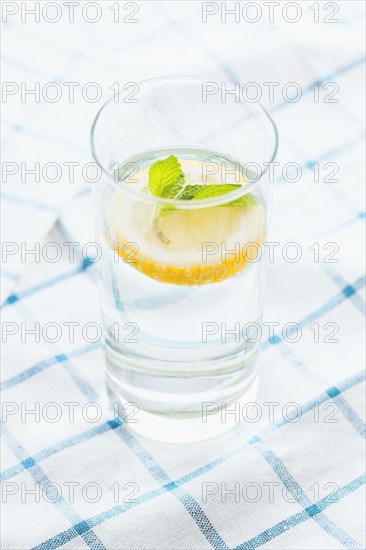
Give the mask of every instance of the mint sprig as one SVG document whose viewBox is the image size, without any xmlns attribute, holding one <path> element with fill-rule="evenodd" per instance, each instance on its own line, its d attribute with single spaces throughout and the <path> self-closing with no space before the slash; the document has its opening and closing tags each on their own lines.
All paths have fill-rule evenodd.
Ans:
<svg viewBox="0 0 366 550">
<path fill-rule="evenodd" d="M 184 185 L 185 181 L 185 177 L 178 159 L 172 155 L 163 160 L 159 160 L 152 164 L 149 170 L 149 187 L 152 194 L 159 197 L 166 198 L 175 198 Z"/>
<path fill-rule="evenodd" d="M 149 170 L 149 187 L 152 194 L 159 197 L 180 200 L 199 200 L 224 195 L 242 187 L 240 184 L 199 184 L 191 185 L 185 183 L 185 176 L 178 160 L 175 156 L 171 155 L 163 160 L 159 160 L 152 164 Z M 219 206 L 248 206 L 257 204 L 258 200 L 256 196 L 251 193 Z M 160 215 L 165 215 L 174 210 L 174 206 L 165 206 L 160 209 Z"/>
</svg>

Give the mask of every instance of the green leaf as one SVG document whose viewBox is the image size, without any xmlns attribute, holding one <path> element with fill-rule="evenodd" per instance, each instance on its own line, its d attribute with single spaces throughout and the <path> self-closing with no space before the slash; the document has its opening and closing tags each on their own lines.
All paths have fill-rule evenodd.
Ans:
<svg viewBox="0 0 366 550">
<path fill-rule="evenodd" d="M 200 200 L 223 195 L 242 187 L 240 184 L 213 184 L 211 185 L 189 185 L 185 187 L 178 197 L 179 199 L 194 200 Z M 219 206 L 248 206 L 258 204 L 258 198 L 251 193 L 249 193 L 237 199 L 221 205 Z"/>
<path fill-rule="evenodd" d="M 247 193 L 249 194 L 244 195 L 241 197 L 223 205 L 221 206 L 251 206 L 256 205 L 260 202 L 259 201 L 258 197 L 252 193 Z"/>
<path fill-rule="evenodd" d="M 166 194 L 165 198 L 173 199 L 177 197 L 177 196 L 181 191 L 184 186 L 185 182 L 185 176 L 183 172 L 178 176 L 178 177 L 177 181 L 170 187 L 165 190 Z"/>
<path fill-rule="evenodd" d="M 172 155 L 165 159 L 156 161 L 149 169 L 149 185 L 151 193 L 157 197 L 180 200 L 200 200 L 223 195 L 231 192 L 242 187 L 240 184 L 205 184 L 185 185 L 185 177 L 178 159 Z M 242 197 L 219 206 L 250 206 L 258 203 L 258 198 L 250 192 Z M 176 207 L 169 205 L 161 205 L 157 211 L 157 217 L 167 215 L 174 211 Z"/>
<path fill-rule="evenodd" d="M 198 192 L 208 186 L 204 185 L 196 184 L 198 185 L 186 185 L 175 198 L 181 200 L 190 200 L 194 199 Z"/>
<path fill-rule="evenodd" d="M 178 160 L 175 156 L 172 155 L 163 160 L 159 160 L 152 164 L 149 170 L 149 185 L 151 193 L 156 196 L 164 198 L 174 198 L 184 186 L 185 178 Z"/>
<path fill-rule="evenodd" d="M 175 211 L 175 206 L 165 205 L 164 206 L 160 206 L 158 209 L 158 216 L 164 217 L 174 211 Z"/>
<path fill-rule="evenodd" d="M 209 185 L 205 185 L 191 186 L 193 187 L 197 187 L 197 191 L 192 198 L 194 200 L 199 200 L 216 197 L 216 196 L 220 196 L 233 191 L 237 189 L 243 187 L 239 184 L 213 184 Z"/>
</svg>

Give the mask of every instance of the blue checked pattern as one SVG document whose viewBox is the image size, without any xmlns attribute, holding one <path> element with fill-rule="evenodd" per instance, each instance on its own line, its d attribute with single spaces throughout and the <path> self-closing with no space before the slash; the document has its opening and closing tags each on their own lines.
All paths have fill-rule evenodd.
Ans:
<svg viewBox="0 0 366 550">
<path fill-rule="evenodd" d="M 104 3 L 102 20 L 91 26 L 78 15 L 73 25 L 17 23 L 15 19 L 4 25 L 4 81 L 85 82 L 101 80 L 107 98 L 109 86 L 122 77 L 127 82 L 170 73 L 200 73 L 219 81 L 299 81 L 304 92 L 299 103 L 280 100 L 267 105 L 278 125 L 281 138 L 278 162 L 297 162 L 305 171 L 302 180 L 294 184 L 277 177 L 271 241 L 300 242 L 304 250 L 313 243 L 339 242 L 339 263 L 275 263 L 269 266 L 266 319 L 298 323 L 305 335 L 297 344 L 287 342 L 279 329 L 263 342 L 259 404 L 279 403 L 274 418 L 243 424 L 216 440 L 183 446 L 169 446 L 135 436 L 112 414 L 104 392 L 102 343 L 86 343 L 79 334 L 73 342 L 21 341 L 20 333 L 7 339 L 2 379 L 4 449 L 0 475 L 3 486 L 3 548 L 171 549 L 337 548 L 364 549 L 363 510 L 365 490 L 364 453 L 365 425 L 363 416 L 365 380 L 359 334 L 365 319 L 363 251 L 358 245 L 366 214 L 361 206 L 363 133 L 358 92 L 363 72 L 361 3 L 340 2 L 339 23 L 307 26 L 305 20 L 293 25 L 283 22 L 251 24 L 201 22 L 201 2 L 140 2 L 139 25 L 111 26 L 111 2 Z M 79 246 L 74 263 L 19 262 L 12 257 L 3 270 L 3 321 L 28 324 L 53 322 L 99 320 L 95 268 L 91 258 L 83 257 Z M 92 119 L 99 105 L 82 101 L 74 108 L 66 103 L 9 103 L 4 105 L 4 150 L 7 161 L 90 161 L 86 118 Z M 51 191 L 41 185 L 27 186 L 19 181 L 3 185 L 2 197 L 7 220 L 3 240 L 25 242 L 91 241 L 90 189 L 82 183 L 54 185 Z M 203 499 L 204 483 L 229 487 L 254 483 L 263 491 L 260 500 L 216 494 L 212 499 Z M 339 183 L 311 185 L 315 163 L 339 163 Z M 313 104 L 311 84 L 339 84 L 339 104 Z M 335 322 L 339 325 L 338 344 L 311 341 L 313 326 Z M 23 408 L 43 410 L 47 403 L 62 404 L 62 418 L 54 423 L 29 411 L 25 424 L 22 419 Z M 89 402 L 99 403 L 103 415 L 92 422 L 79 412 Z M 264 492 L 265 483 L 275 484 L 279 491 L 271 503 Z M 94 500 L 86 490 L 89 483 L 100 487 L 101 497 Z M 65 403 L 78 404 L 72 422 Z M 296 403 L 285 415 L 279 412 L 289 402 Z M 43 497 L 51 484 L 56 498 Z M 37 502 L 34 492 L 38 486 L 42 498 Z M 70 484 L 74 484 L 75 496 L 70 497 Z M 309 28 L 315 40 L 308 44 Z M 131 486 L 138 491 L 129 498 Z"/>
</svg>

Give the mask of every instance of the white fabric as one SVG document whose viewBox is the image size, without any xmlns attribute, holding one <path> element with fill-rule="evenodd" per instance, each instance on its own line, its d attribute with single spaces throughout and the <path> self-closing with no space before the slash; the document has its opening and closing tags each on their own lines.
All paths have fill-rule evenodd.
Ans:
<svg viewBox="0 0 366 550">
<path fill-rule="evenodd" d="M 75 6 L 75 23 L 67 23 L 67 6 L 59 23 L 20 21 L 20 10 L 3 25 L 3 81 L 28 84 L 54 82 L 99 82 L 104 95 L 96 104 L 84 100 L 75 88 L 75 103 L 68 102 L 66 86 L 59 102 L 22 102 L 20 94 L 9 96 L 3 106 L 3 162 L 79 162 L 81 166 L 90 161 L 89 131 L 93 118 L 115 82 L 132 82 L 166 74 L 202 74 L 218 81 L 258 82 L 263 89 L 262 103 L 271 111 L 280 134 L 279 163 L 296 162 L 304 168 L 301 180 L 291 184 L 280 177 L 276 183 L 270 241 L 300 243 L 304 254 L 298 263 L 285 262 L 279 254 L 268 269 L 265 321 L 301 324 L 303 334 L 297 343 L 264 339 L 258 402 L 263 417 L 256 423 L 246 422 L 220 438 L 179 447 L 132 436 L 112 419 L 104 389 L 104 360 L 101 344 L 85 342 L 79 328 L 72 343 L 65 329 L 57 344 L 22 336 L 35 323 L 100 322 L 95 269 L 82 263 L 82 244 L 94 240 L 91 196 L 77 167 L 75 183 L 69 183 L 66 170 L 58 183 L 22 183 L 20 172 L 3 183 L 3 241 L 34 247 L 34 243 L 79 241 L 74 263 L 69 263 L 66 253 L 56 264 L 13 253 L 3 265 L 3 324 L 18 331 L 3 344 L 3 449 L 1 466 L 3 485 L 3 548 L 134 549 L 280 548 L 303 549 L 364 548 L 364 388 L 362 331 L 364 327 L 363 162 L 363 3 L 337 1 L 339 23 L 322 22 L 333 10 L 320 3 L 320 22 L 315 24 L 310 2 L 301 2 L 302 16 L 296 24 L 283 21 L 282 2 L 273 24 L 268 21 L 267 9 L 261 2 L 262 18 L 257 23 L 220 21 L 220 12 L 203 23 L 201 2 L 138 2 L 137 24 L 113 23 L 112 2 L 101 2 L 102 16 L 98 23 L 87 23 Z M 264 82 L 280 82 L 276 90 L 295 80 L 304 92 L 298 103 L 287 102 L 276 92 L 274 104 L 270 103 Z M 315 102 L 310 86 L 317 81 L 338 83 L 337 103 Z M 321 179 L 332 172 L 326 162 L 339 164 L 338 183 L 314 182 L 314 172 L 306 164 L 319 161 Z M 94 423 L 80 413 L 84 404 L 97 401 L 104 414 Z M 58 484 L 63 497 L 49 503 L 44 493 L 49 482 Z M 337 264 L 322 261 L 333 249 L 323 249 L 329 241 L 338 244 Z M 41 409 L 40 418 L 21 414 L 25 407 Z M 338 343 L 324 342 L 336 322 Z M 71 423 L 66 402 L 76 402 L 75 420 Z M 40 501 L 25 491 L 41 484 Z M 267 402 L 279 402 L 271 422 Z M 319 242 L 320 262 L 314 262 L 313 244 Z M 133 12 L 133 3 L 124 10 L 120 3 L 121 18 Z M 224 494 L 239 484 L 239 498 Z M 315 323 L 319 323 L 320 341 L 314 343 Z M 68 486 L 75 481 L 75 498 L 70 497 Z M 101 492 L 100 499 L 91 503 L 97 486 Z M 60 410 L 61 418 L 53 423 L 48 419 Z M 320 90 L 321 100 L 334 89 Z M 215 493 L 203 499 L 205 489 Z M 51 401 L 58 407 L 43 409 Z M 118 500 L 112 487 L 120 487 Z"/>
</svg>

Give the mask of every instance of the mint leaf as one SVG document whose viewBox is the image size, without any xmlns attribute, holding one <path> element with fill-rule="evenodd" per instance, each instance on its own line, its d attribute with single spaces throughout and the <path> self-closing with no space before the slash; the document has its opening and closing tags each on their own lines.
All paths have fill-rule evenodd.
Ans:
<svg viewBox="0 0 366 550">
<path fill-rule="evenodd" d="M 163 217 L 171 213 L 177 209 L 173 206 L 165 205 L 158 208 L 158 217 Z"/>
<path fill-rule="evenodd" d="M 249 206 L 256 205 L 260 202 L 259 201 L 258 197 L 252 193 L 249 193 L 245 195 L 228 203 L 223 204 L 222 206 Z"/>
<path fill-rule="evenodd" d="M 186 185 L 179 193 L 175 198 L 181 200 L 190 200 L 194 199 L 198 192 L 208 186 L 205 185 L 198 184 L 194 185 Z"/>
<path fill-rule="evenodd" d="M 185 177 L 178 159 L 172 155 L 163 160 L 159 160 L 152 164 L 149 170 L 149 187 L 152 194 L 158 197 L 171 199 L 184 200 L 200 200 L 223 195 L 242 187 L 240 184 L 205 184 L 185 185 Z M 248 206 L 258 204 L 258 198 L 250 192 L 242 197 L 219 206 Z M 163 205 L 157 209 L 157 217 L 167 215 L 175 210 L 175 206 Z"/>
<path fill-rule="evenodd" d="M 182 199 L 184 194 L 187 189 L 187 197 L 184 197 L 191 200 L 200 200 L 223 195 L 242 187 L 240 184 L 213 184 L 211 185 L 196 185 L 186 186 L 178 198 Z M 257 204 L 258 200 L 256 196 L 251 193 L 245 195 L 227 203 L 223 204 L 219 206 L 248 206 Z"/>
<path fill-rule="evenodd" d="M 259 203 L 258 197 L 257 197 L 251 193 L 247 193 L 247 194 L 240 197 L 234 201 L 228 202 L 222 205 L 223 206 L 252 206 Z"/>
<path fill-rule="evenodd" d="M 240 184 L 209 184 L 211 185 L 193 186 L 199 188 L 192 198 L 194 200 L 200 200 L 214 197 L 222 195 L 230 192 L 242 187 Z"/>
<path fill-rule="evenodd" d="M 178 177 L 176 182 L 170 187 L 166 190 L 167 195 L 165 198 L 173 199 L 177 197 L 177 196 L 181 191 L 184 186 L 185 182 L 185 176 L 183 172 L 178 176 Z"/>
<path fill-rule="evenodd" d="M 163 160 L 159 160 L 152 164 L 149 170 L 149 187 L 152 194 L 159 197 L 166 198 L 175 198 L 184 185 L 185 177 L 178 159 L 172 155 Z"/>
</svg>

